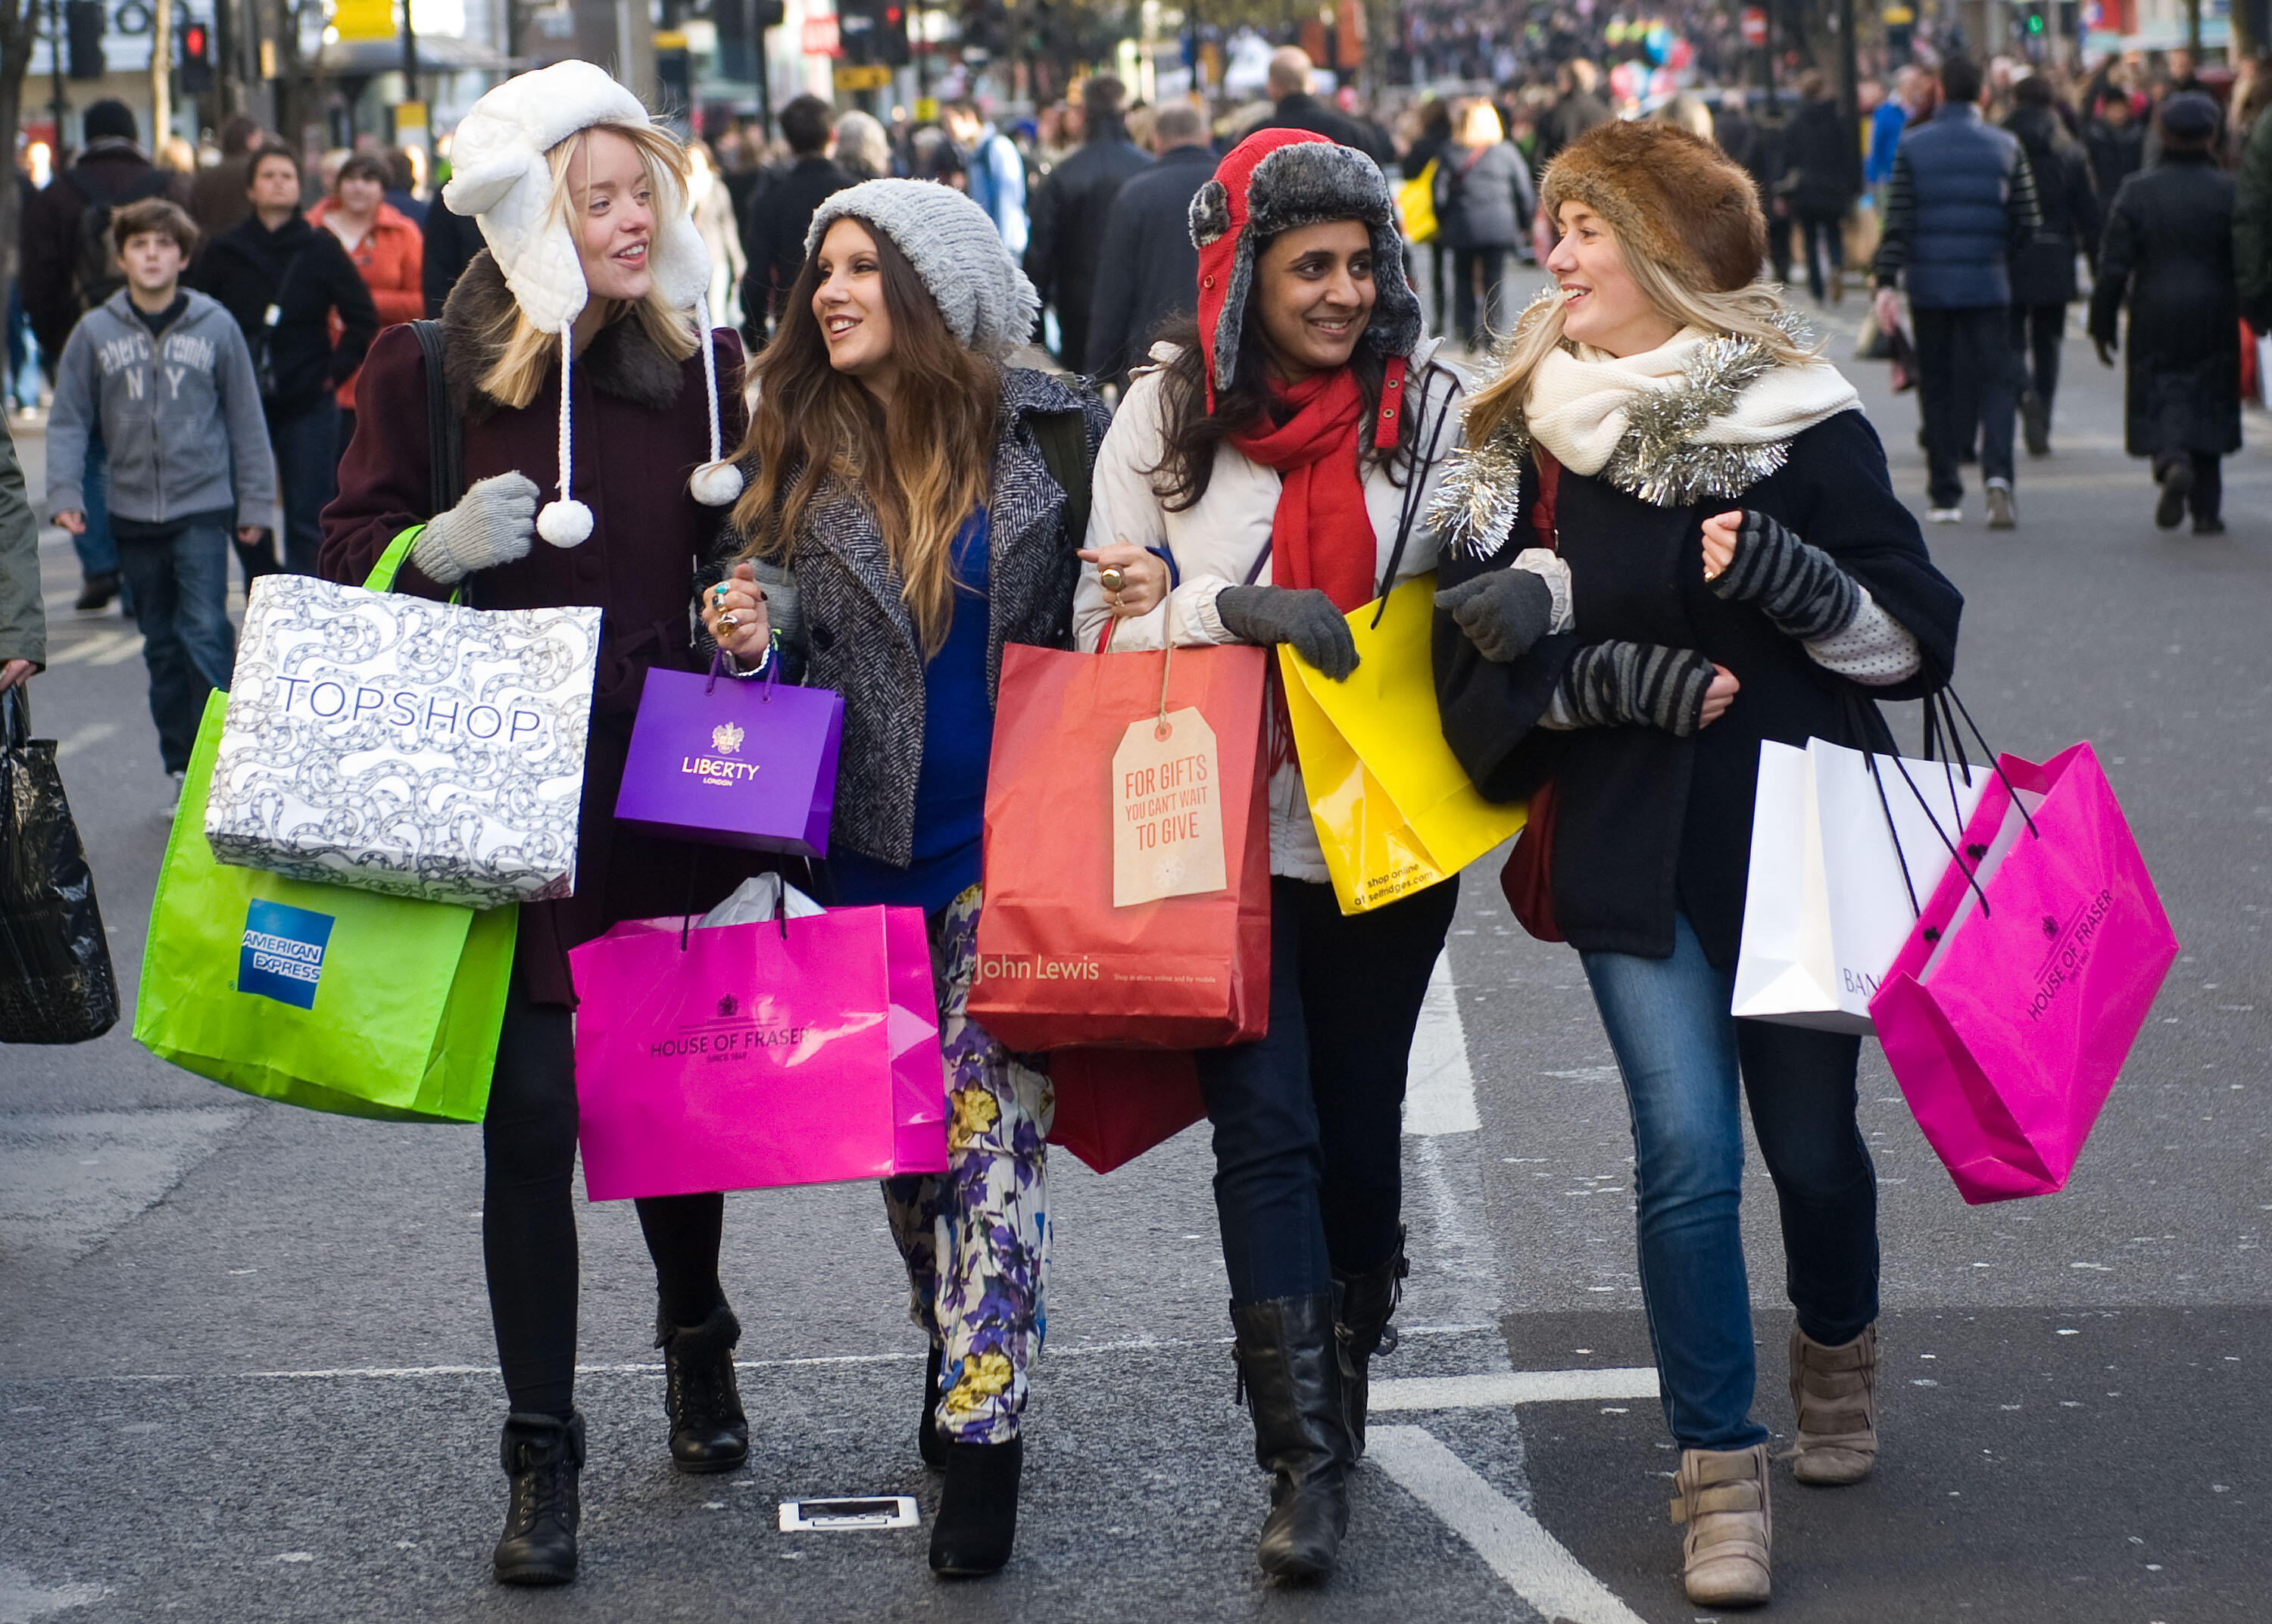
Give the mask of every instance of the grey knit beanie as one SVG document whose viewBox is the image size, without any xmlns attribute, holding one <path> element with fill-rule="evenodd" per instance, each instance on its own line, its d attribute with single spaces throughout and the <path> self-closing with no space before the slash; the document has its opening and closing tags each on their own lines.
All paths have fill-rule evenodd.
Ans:
<svg viewBox="0 0 2272 1624">
<path fill-rule="evenodd" d="M 855 218 L 888 236 L 926 287 L 957 341 L 984 355 L 1001 360 L 1028 340 L 1040 311 L 1038 294 L 1009 254 L 985 211 L 963 193 L 938 183 L 900 179 L 877 179 L 839 191 L 823 201 L 813 215 L 805 244 L 808 260 L 816 251 L 831 224 L 842 218 Z"/>
</svg>

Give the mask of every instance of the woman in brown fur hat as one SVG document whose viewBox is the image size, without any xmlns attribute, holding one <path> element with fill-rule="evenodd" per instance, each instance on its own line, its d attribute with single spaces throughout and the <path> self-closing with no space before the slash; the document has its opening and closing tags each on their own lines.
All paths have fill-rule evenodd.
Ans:
<svg viewBox="0 0 2272 1624">
<path fill-rule="evenodd" d="M 1858 1038 L 1730 1017 L 1760 741 L 1882 741 L 1873 701 L 1927 692 L 1950 672 L 1961 602 L 1890 488 L 1881 446 L 1846 381 L 1807 346 L 1774 288 L 1758 281 L 1766 231 L 1753 181 L 1708 143 L 1667 123 L 1597 127 L 1560 154 L 1543 177 L 1543 205 L 1559 238 L 1546 264 L 1557 284 L 1520 319 L 1494 381 L 1471 399 L 1465 461 L 1445 483 L 1435 655 L 1446 734 L 1486 795 L 1533 801 L 1515 870 L 1536 880 L 1525 925 L 1577 948 L 1625 1080 L 1636 1150 L 1640 1269 L 1669 1425 L 1681 1449 L 1674 1519 L 1686 1523 L 1685 1590 L 1702 1606 L 1757 1605 L 1770 1594 L 1767 1428 L 1752 1418 L 1755 1355 L 1738 1211 L 1743 1151 L 1738 1094 L 1747 1100 L 1781 1209 L 1796 1322 L 1790 1345 L 1801 1483 L 1852 1483 L 1874 1464 L 1875 1175 L 1855 1118 Z"/>
</svg>

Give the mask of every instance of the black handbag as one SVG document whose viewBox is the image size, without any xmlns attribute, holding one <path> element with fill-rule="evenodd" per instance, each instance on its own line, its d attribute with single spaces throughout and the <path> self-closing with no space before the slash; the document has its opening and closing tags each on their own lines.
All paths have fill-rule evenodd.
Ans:
<svg viewBox="0 0 2272 1624">
<path fill-rule="evenodd" d="M 114 971 L 93 884 L 56 762 L 56 741 L 30 739 L 27 701 L 20 685 L 0 693 L 0 1043 L 76 1044 L 99 1037 L 117 1022 L 119 1005 Z"/>
</svg>

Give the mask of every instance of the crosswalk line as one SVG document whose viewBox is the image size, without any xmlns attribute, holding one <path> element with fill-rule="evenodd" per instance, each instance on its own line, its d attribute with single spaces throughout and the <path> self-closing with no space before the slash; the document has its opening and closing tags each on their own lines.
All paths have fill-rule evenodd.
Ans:
<svg viewBox="0 0 2272 1624">
<path fill-rule="evenodd" d="M 1471 1066 L 1450 969 L 1449 954 L 1445 952 L 1437 961 L 1424 1001 L 1409 1061 L 1402 1131 L 1408 1136 L 1430 1136 L 1476 1131 L 1480 1127 Z"/>
<path fill-rule="evenodd" d="M 1454 1376 L 1375 1380 L 1370 1384 L 1368 1407 L 1372 1412 L 1409 1412 L 1484 1407 L 1510 1407 L 1525 1404 L 1656 1398 L 1660 1392 L 1657 1372 L 1652 1367 L 1486 1373 Z"/>
</svg>

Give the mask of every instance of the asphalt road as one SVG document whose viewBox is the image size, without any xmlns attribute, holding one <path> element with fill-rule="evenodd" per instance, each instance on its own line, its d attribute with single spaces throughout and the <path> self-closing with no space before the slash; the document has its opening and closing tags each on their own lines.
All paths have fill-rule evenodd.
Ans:
<svg viewBox="0 0 2272 1624">
<path fill-rule="evenodd" d="M 996 1581 L 942 1587 L 923 1567 L 924 1531 L 784 1535 L 778 1501 L 816 1493 L 936 1495 L 912 1449 L 921 1349 L 873 1190 L 839 1187 L 730 1196 L 726 1261 L 756 1441 L 745 1471 L 704 1481 L 667 1470 L 646 1261 L 626 1207 L 586 1208 L 583 1405 L 592 1423 L 582 1581 L 564 1594 L 501 1592 L 485 1569 L 504 1501 L 494 1444 L 502 1411 L 480 1278 L 478 1139 L 471 1131 L 352 1122 L 252 1101 L 157 1063 L 120 1031 L 76 1050 L 0 1050 L 0 1624 L 39 1620 L 894 1619 L 1689 1620 L 1633 1265 L 1628 1135 L 1610 1054 L 1573 956 L 1519 934 L 1483 868 L 1468 883 L 1405 1146 L 1416 1267 L 1340 1577 L 1316 1593 L 1267 1589 L 1250 1556 L 1266 1494 L 1233 1386 L 1204 1136 L 1194 1132 L 1105 1180 L 1058 1159 L 1050 1344 L 1035 1381 L 1019 1558 Z M 1884 1464 L 1865 1486 L 1811 1492 L 1778 1479 L 1775 1616 L 1797 1620 L 2255 1621 L 2272 1614 L 2267 1167 L 2272 712 L 2272 464 L 2259 443 L 2228 465 L 2226 537 L 2157 534 L 2143 469 L 2120 454 L 2118 384 L 2073 340 L 2052 458 L 2021 466 L 2021 529 L 1934 528 L 1934 554 L 1969 596 L 1959 686 L 1999 747 L 2037 758 L 2083 736 L 2098 745 L 2185 947 L 2066 1194 L 1968 1209 L 1921 1139 L 1872 1047 L 1862 1089 L 1885 1214 Z M 34 686 L 40 731 L 58 736 L 124 982 L 131 987 L 168 816 L 131 625 L 71 615 L 76 563 L 53 531 L 42 547 L 57 665 Z M 1786 1432 L 1778 1238 L 1755 1157 L 1745 1215 L 1762 1354 L 1758 1414 Z M 1906 498 L 1924 508 L 1913 405 L 1854 365 Z"/>
</svg>

